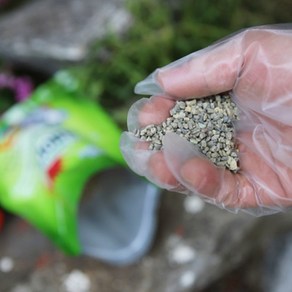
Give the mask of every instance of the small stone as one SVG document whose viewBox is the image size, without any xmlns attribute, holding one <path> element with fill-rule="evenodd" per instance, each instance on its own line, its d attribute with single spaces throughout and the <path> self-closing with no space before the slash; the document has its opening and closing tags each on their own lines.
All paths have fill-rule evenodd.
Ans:
<svg viewBox="0 0 292 292">
<path fill-rule="evenodd" d="M 192 107 L 190 106 L 186 106 L 185 111 L 187 112 L 191 112 L 192 111 Z"/>
<path fill-rule="evenodd" d="M 180 102 L 178 102 L 180 109 L 185 109 L 186 106 L 184 102 L 182 101 Z"/>
<path fill-rule="evenodd" d="M 7 273 L 12 271 L 14 267 L 14 260 L 13 262 L 12 258 L 8 257 L 4 257 L 0 259 L 0 271 L 4 273 Z"/>
<path fill-rule="evenodd" d="M 239 170 L 238 164 L 239 158 L 239 154 L 234 141 L 234 137 L 235 131 L 232 122 L 239 119 L 239 112 L 236 106 L 232 101 L 228 94 L 207 97 L 200 99 L 194 99 L 186 101 L 177 101 L 174 106 L 170 111 L 170 117 L 158 125 L 149 125 L 143 129 L 139 129 L 134 132 L 135 136 L 144 141 L 149 141 L 149 150 L 159 150 L 163 149 L 163 145 L 162 141 L 165 134 L 171 132 L 175 133 L 197 146 L 203 154 L 207 156 L 214 164 L 221 167 L 224 166 L 234 172 Z"/>
<path fill-rule="evenodd" d="M 153 148 L 155 149 L 153 150 L 160 150 L 161 149 L 161 145 L 155 144 Z"/>
<path fill-rule="evenodd" d="M 65 291 L 76 292 L 74 291 L 83 292 L 90 291 L 91 289 L 91 283 L 90 279 L 86 274 L 79 270 L 74 270 L 69 274 L 64 276 L 63 280 L 63 284 L 65 289 Z"/>
<path fill-rule="evenodd" d="M 198 112 L 199 111 L 195 108 L 192 108 L 191 113 L 194 115 L 196 115 Z"/>
<path fill-rule="evenodd" d="M 231 132 L 227 132 L 226 134 L 226 138 L 229 140 L 233 139 L 232 138 L 232 133 Z"/>
<path fill-rule="evenodd" d="M 235 159 L 231 157 L 229 157 L 227 163 L 229 166 L 230 170 L 235 171 L 238 169 L 237 163 Z"/>
<path fill-rule="evenodd" d="M 201 145 L 204 149 L 207 145 L 207 142 L 204 140 L 201 141 Z"/>
<path fill-rule="evenodd" d="M 196 139 L 191 138 L 190 141 L 191 143 L 196 144 L 198 143 L 198 140 Z"/>
</svg>

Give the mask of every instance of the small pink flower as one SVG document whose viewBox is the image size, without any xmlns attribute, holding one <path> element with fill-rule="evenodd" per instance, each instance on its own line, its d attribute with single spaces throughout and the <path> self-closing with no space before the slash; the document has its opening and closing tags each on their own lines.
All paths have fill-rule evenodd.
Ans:
<svg viewBox="0 0 292 292">
<path fill-rule="evenodd" d="M 29 97 L 33 90 L 33 85 L 31 79 L 27 77 L 17 77 L 10 75 L 4 74 L 0 74 L 0 89 L 2 88 L 6 88 L 12 90 L 14 93 L 16 102 L 17 101 L 23 101 Z"/>
</svg>

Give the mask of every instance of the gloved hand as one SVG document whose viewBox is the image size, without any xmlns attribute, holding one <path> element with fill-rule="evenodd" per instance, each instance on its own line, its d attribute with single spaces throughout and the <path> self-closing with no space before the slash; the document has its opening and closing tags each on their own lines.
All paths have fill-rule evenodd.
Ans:
<svg viewBox="0 0 292 292">
<path fill-rule="evenodd" d="M 150 99 L 144 98 L 136 102 L 131 108 L 128 115 L 128 132 L 123 133 L 121 140 L 121 150 L 129 166 L 136 172 L 163 188 L 188 194 L 195 194 L 216 205 L 234 212 L 241 210 L 257 216 L 278 212 L 292 206 L 292 27 L 257 27 L 244 30 L 200 51 L 196 52 L 157 70 L 143 81 L 137 84 L 135 93 L 153 95 Z M 132 132 L 149 124 L 159 124 L 169 116 L 169 110 L 174 106 L 175 100 L 204 97 L 231 90 L 231 95 L 240 110 L 240 119 L 235 125 L 240 157 L 240 171 L 235 174 L 223 168 L 217 167 L 200 153 L 195 146 L 173 133 L 167 134 L 164 139 L 164 149 L 160 151 L 147 150 L 147 143 L 136 138 Z"/>
</svg>

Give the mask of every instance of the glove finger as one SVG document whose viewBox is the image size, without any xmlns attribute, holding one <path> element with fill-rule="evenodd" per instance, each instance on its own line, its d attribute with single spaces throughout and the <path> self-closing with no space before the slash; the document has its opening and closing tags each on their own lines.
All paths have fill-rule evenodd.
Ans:
<svg viewBox="0 0 292 292">
<path fill-rule="evenodd" d="M 292 199 L 287 195 L 290 191 L 292 173 L 290 168 L 288 168 L 282 163 L 276 159 L 274 159 L 274 151 L 270 144 L 263 134 L 261 126 L 259 126 L 252 132 L 241 133 L 238 138 L 240 155 L 240 166 L 242 170 L 241 172 L 254 186 L 255 193 L 254 194 L 254 204 L 264 210 L 266 214 L 268 214 L 283 210 L 292 204 Z"/>
<path fill-rule="evenodd" d="M 196 146 L 188 142 L 184 139 L 173 133 L 167 133 L 164 139 L 164 154 L 169 168 L 172 172 L 178 181 L 180 181 L 187 188 L 191 190 L 191 192 L 199 195 L 204 197 L 207 201 L 215 203 L 210 194 L 217 193 L 219 189 L 220 175 L 214 166 L 199 150 Z M 194 174 L 192 178 L 192 185 L 187 183 L 182 172 L 182 168 L 190 159 L 194 159 Z"/>
<path fill-rule="evenodd" d="M 148 171 L 148 162 L 152 153 L 148 150 L 148 143 L 142 141 L 136 137 L 135 137 L 133 133 L 127 132 L 123 132 L 121 136 L 120 143 L 120 148 L 124 158 L 128 165 L 133 171 L 142 176 L 146 176 L 145 175 Z"/>
<path fill-rule="evenodd" d="M 135 92 L 139 94 L 164 94 L 176 98 L 202 97 L 231 90 L 235 83 L 239 74 L 243 61 L 241 46 L 242 34 L 238 34 L 231 38 L 215 44 L 204 49 L 191 54 L 166 66 L 166 67 L 158 69 L 143 81 L 140 82 L 136 85 Z"/>
<path fill-rule="evenodd" d="M 142 141 L 129 132 L 124 132 L 121 137 L 120 144 L 120 148 L 124 158 L 130 168 L 135 172 L 140 175 L 146 177 L 150 181 L 160 187 L 164 189 L 171 190 L 179 190 L 183 191 L 183 188 L 181 188 L 179 183 L 173 175 L 169 170 L 164 158 L 162 151 L 148 150 L 149 143 Z"/>
<path fill-rule="evenodd" d="M 174 107 L 175 102 L 171 100 L 158 96 L 154 96 L 150 98 L 144 98 L 139 100 L 133 104 L 129 110 L 127 121 L 128 129 L 129 131 L 133 132 L 136 130 L 151 124 L 159 124 L 163 122 L 169 115 L 169 110 Z"/>
<path fill-rule="evenodd" d="M 166 135 L 164 140 L 165 146 L 165 158 L 169 168 L 180 183 L 192 192 L 204 198 L 206 201 L 233 212 L 237 212 L 241 210 L 257 216 L 280 211 L 288 203 L 285 199 L 281 201 L 276 193 L 281 190 L 279 184 L 272 189 L 265 182 L 272 182 L 273 185 L 277 180 L 272 169 L 268 167 L 264 160 L 261 159 L 247 147 L 241 146 L 241 152 L 240 161 L 242 170 L 238 173 L 234 174 L 223 168 L 217 167 L 207 159 L 192 145 L 185 140 L 174 134 L 171 133 Z"/>
<path fill-rule="evenodd" d="M 143 126 L 144 125 L 140 125 L 139 116 L 139 114 L 141 110 L 149 101 L 149 99 L 147 98 L 142 98 L 134 103 L 130 108 L 128 112 L 127 121 L 127 127 L 130 132 L 133 132 Z"/>
<path fill-rule="evenodd" d="M 147 178 L 155 184 L 165 189 L 182 193 L 186 193 L 186 189 L 180 184 L 170 170 L 166 161 L 164 155 L 163 151 L 156 151 L 156 152 L 152 154 L 149 160 L 148 165 L 148 172 L 146 176 Z"/>
<path fill-rule="evenodd" d="M 283 145 L 281 140 L 276 135 L 276 141 L 265 129 L 262 125 L 258 125 L 251 135 L 241 135 L 239 141 L 241 144 L 241 153 L 243 151 L 243 147 L 249 147 L 249 159 L 243 159 L 241 163 L 245 169 L 254 169 L 254 179 L 265 188 L 276 194 L 266 199 L 272 201 L 276 204 L 275 198 L 278 202 L 284 202 L 283 205 L 289 205 L 289 202 L 292 202 L 292 197 L 290 198 L 286 195 L 290 193 L 292 175 L 291 166 L 292 163 L 291 156 L 292 147 Z"/>
</svg>

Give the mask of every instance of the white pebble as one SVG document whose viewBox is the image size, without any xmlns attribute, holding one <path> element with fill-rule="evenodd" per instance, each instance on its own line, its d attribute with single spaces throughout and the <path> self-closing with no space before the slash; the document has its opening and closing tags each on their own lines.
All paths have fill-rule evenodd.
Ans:
<svg viewBox="0 0 292 292">
<path fill-rule="evenodd" d="M 188 105 L 187 107 L 186 105 L 185 111 L 187 112 L 191 112 L 192 111 L 192 107 Z"/>
<path fill-rule="evenodd" d="M 192 271 L 186 271 L 185 274 L 184 272 L 180 278 L 180 283 L 183 288 L 189 288 L 195 283 L 196 279 L 196 274 Z"/>
<path fill-rule="evenodd" d="M 188 213 L 195 214 L 201 212 L 204 208 L 205 204 L 203 200 L 197 196 L 191 195 L 193 196 L 187 196 L 184 201 L 184 207 L 186 212 Z"/>
<path fill-rule="evenodd" d="M 0 261 L 0 271 L 6 273 L 11 272 L 14 266 L 14 261 L 9 257 L 3 257 Z"/>
<path fill-rule="evenodd" d="M 231 157 L 229 157 L 228 160 L 227 164 L 229 165 L 230 170 L 237 170 L 238 168 L 237 163 L 235 159 Z"/>
<path fill-rule="evenodd" d="M 85 274 L 82 272 L 78 270 L 73 270 L 71 273 L 66 276 L 65 275 L 64 281 L 63 283 L 66 290 L 66 291 L 71 292 L 89 292 L 90 290 L 91 283 L 89 277 Z"/>
<path fill-rule="evenodd" d="M 177 246 L 171 251 L 170 256 L 169 258 L 172 263 L 179 264 L 185 264 L 194 260 L 196 256 L 196 251 L 192 248 L 189 246 L 182 244 L 181 244 Z"/>
</svg>

